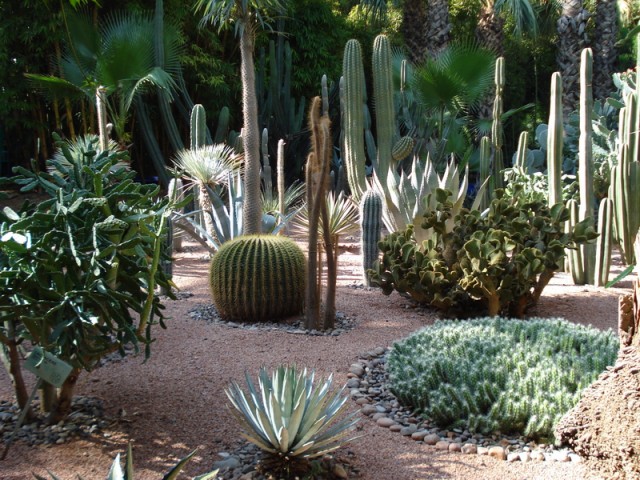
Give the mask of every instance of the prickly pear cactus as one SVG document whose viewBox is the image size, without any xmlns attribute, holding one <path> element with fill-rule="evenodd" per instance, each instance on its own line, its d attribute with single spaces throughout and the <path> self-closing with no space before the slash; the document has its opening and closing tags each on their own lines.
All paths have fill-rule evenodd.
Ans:
<svg viewBox="0 0 640 480">
<path fill-rule="evenodd" d="M 210 269 L 210 285 L 214 303 L 219 313 L 223 318 L 246 321 L 257 321 L 274 320 L 303 312 L 305 292 L 306 260 L 302 250 L 289 238 L 270 235 L 248 235 L 226 242 L 213 257 Z"/>
</svg>

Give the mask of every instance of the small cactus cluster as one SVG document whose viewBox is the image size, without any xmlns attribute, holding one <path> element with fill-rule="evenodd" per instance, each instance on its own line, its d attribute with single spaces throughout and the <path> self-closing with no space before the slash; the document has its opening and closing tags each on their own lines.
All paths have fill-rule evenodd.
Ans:
<svg viewBox="0 0 640 480">
<path fill-rule="evenodd" d="M 220 315 L 226 319 L 249 321 L 274 320 L 303 312 L 305 292 L 306 260 L 304 254 L 293 240 L 275 235 L 248 235 L 239 237 L 224 243 L 212 259 L 210 270 L 210 284 L 214 303 Z"/>
<path fill-rule="evenodd" d="M 618 349 L 618 340 L 612 332 L 602 332 L 593 328 L 573 324 L 561 319 L 534 318 L 524 321 L 493 317 L 464 321 L 440 321 L 394 344 L 387 360 L 387 370 L 390 376 L 391 389 L 401 402 L 436 422 L 442 428 L 465 428 L 472 432 L 519 432 L 531 438 L 552 438 L 554 425 L 564 413 L 576 404 L 583 389 L 596 379 L 601 372 L 615 361 Z"/>
</svg>

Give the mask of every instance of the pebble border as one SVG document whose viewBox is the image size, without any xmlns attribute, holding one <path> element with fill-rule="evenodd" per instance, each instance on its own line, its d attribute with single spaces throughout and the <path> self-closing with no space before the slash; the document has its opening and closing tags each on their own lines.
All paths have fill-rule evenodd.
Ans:
<svg viewBox="0 0 640 480">
<path fill-rule="evenodd" d="M 361 413 L 372 420 L 379 426 L 401 434 L 421 444 L 433 446 L 437 450 L 490 456 L 508 462 L 551 461 L 580 463 L 583 459 L 570 449 L 558 448 L 550 444 L 538 444 L 521 436 L 510 436 L 498 434 L 490 435 L 472 434 L 468 431 L 456 428 L 451 430 L 441 429 L 432 424 L 413 415 L 411 411 L 399 403 L 397 399 L 388 389 L 388 377 L 385 366 L 386 355 L 391 349 L 380 347 L 360 355 L 358 361 L 350 366 L 347 384 L 352 400 L 361 407 Z"/>
</svg>

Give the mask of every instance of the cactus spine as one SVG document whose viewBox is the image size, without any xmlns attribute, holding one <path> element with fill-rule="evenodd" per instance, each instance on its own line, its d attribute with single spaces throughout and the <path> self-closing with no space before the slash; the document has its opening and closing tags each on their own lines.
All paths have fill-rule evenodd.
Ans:
<svg viewBox="0 0 640 480">
<path fill-rule="evenodd" d="M 503 94 L 505 83 L 505 71 L 504 58 L 500 57 L 496 60 L 495 69 L 495 95 L 492 114 L 492 123 L 491 136 L 493 147 L 493 152 L 492 171 L 490 192 L 498 188 L 503 188 L 504 184 L 502 171 L 504 170 L 503 147 L 503 127 L 502 123 L 503 105 Z"/>
<path fill-rule="evenodd" d="M 556 72 L 552 75 L 551 84 L 551 98 L 549 119 L 548 126 L 547 149 L 547 164 L 549 191 L 549 207 L 562 202 L 562 185 L 561 181 L 563 157 L 563 135 L 564 131 L 563 127 L 562 92 L 562 78 L 560 72 Z"/>
<path fill-rule="evenodd" d="M 375 262 L 378 258 L 379 250 L 378 245 L 381 235 L 382 207 L 382 199 L 379 193 L 373 190 L 368 190 L 363 196 L 360 203 L 361 250 L 363 271 L 363 279 L 366 286 L 370 286 L 370 277 L 366 270 L 373 268 Z"/>
<path fill-rule="evenodd" d="M 289 238 L 269 235 L 247 235 L 226 242 L 213 257 L 210 270 L 210 285 L 214 303 L 222 318 L 250 321 L 272 320 L 300 313 L 304 303 L 305 279 L 305 261 L 304 252 Z"/>
</svg>

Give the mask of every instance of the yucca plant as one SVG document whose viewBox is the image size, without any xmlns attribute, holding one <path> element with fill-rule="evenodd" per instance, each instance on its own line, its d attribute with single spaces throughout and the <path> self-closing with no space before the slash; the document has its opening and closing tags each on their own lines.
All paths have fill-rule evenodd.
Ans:
<svg viewBox="0 0 640 480">
<path fill-rule="evenodd" d="M 129 443 L 125 459 L 125 469 L 123 470 L 120 460 L 120 454 L 117 454 L 110 468 L 106 480 L 135 480 L 133 464 L 133 456 L 131 444 Z M 182 459 L 163 476 L 161 480 L 173 480 L 177 478 L 179 474 L 196 452 L 194 451 L 186 457 Z M 217 479 L 218 469 L 211 472 L 194 477 L 193 480 L 213 480 Z M 47 478 L 33 473 L 34 477 L 38 480 L 48 480 Z M 48 471 L 51 480 L 59 480 L 59 477 Z M 79 479 L 82 480 L 82 477 L 78 476 Z"/>
<path fill-rule="evenodd" d="M 207 233 L 211 236 L 216 235 L 212 219 L 208 213 L 213 209 L 208 190 L 227 181 L 228 174 L 237 172 L 240 167 L 240 157 L 236 155 L 233 149 L 227 145 L 221 144 L 208 145 L 193 149 L 187 149 L 179 151 L 174 161 L 175 166 L 180 174 L 184 176 L 196 186 L 196 195 L 202 212 Z"/>
<path fill-rule="evenodd" d="M 294 366 L 279 366 L 270 375 L 263 366 L 258 373 L 258 390 L 247 373 L 246 376 L 248 395 L 244 392 L 238 383 L 233 382 L 225 392 L 234 408 L 233 412 L 239 421 L 242 429 L 241 436 L 263 450 L 262 470 L 287 479 L 301 474 L 311 469 L 311 460 L 333 451 L 355 438 L 345 439 L 358 419 L 355 412 L 337 419 L 345 408 L 347 396 L 343 395 L 344 387 L 338 392 L 332 392 L 333 375 L 319 385 L 315 384 L 315 372 L 300 371 Z"/>
</svg>

